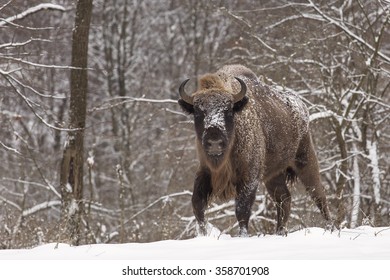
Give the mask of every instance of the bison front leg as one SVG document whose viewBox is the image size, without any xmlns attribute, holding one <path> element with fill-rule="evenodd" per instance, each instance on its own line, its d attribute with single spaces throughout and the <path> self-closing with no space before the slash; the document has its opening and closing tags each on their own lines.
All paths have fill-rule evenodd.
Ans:
<svg viewBox="0 0 390 280">
<path fill-rule="evenodd" d="M 199 226 L 199 230 L 198 235 L 207 235 L 207 232 L 205 218 L 205 211 L 208 205 L 208 200 L 210 196 L 212 190 L 211 183 L 211 178 L 210 173 L 206 170 L 201 170 L 197 172 L 194 183 L 194 188 L 192 198 L 192 202 L 193 212 L 197 221 Z"/>
<path fill-rule="evenodd" d="M 237 186 L 237 194 L 235 202 L 235 207 L 236 207 L 235 211 L 237 220 L 239 225 L 239 236 L 244 237 L 248 236 L 248 226 L 249 220 L 251 213 L 251 209 L 254 202 L 258 183 L 254 183 L 247 186 Z"/>
<path fill-rule="evenodd" d="M 291 195 L 288 189 L 286 182 L 286 178 L 285 174 L 281 174 L 266 182 L 266 187 L 269 194 L 276 204 L 277 216 L 276 235 L 287 235 L 287 227 L 286 227 L 290 213 L 291 205 Z"/>
</svg>

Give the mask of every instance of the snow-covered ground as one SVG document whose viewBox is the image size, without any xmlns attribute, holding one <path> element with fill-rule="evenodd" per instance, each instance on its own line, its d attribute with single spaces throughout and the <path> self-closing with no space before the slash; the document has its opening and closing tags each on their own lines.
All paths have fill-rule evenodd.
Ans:
<svg viewBox="0 0 390 280">
<path fill-rule="evenodd" d="M 18 270 L 18 274 L 27 272 L 29 276 L 40 275 L 40 278 L 31 279 L 50 279 L 50 271 L 47 278 L 41 273 L 48 267 L 55 270 L 59 269 L 71 259 L 74 266 L 89 272 L 85 275 L 91 276 L 91 270 L 97 274 L 93 279 L 114 279 L 122 277 L 127 268 L 126 264 L 138 267 L 145 265 L 149 267 L 155 267 L 159 265 L 206 267 L 210 275 L 196 278 L 199 279 L 226 279 L 222 276 L 217 277 L 215 267 L 222 264 L 230 266 L 256 265 L 271 264 L 272 272 L 267 279 L 279 279 L 283 276 L 294 275 L 294 271 L 300 275 L 299 280 L 307 279 L 302 272 L 302 268 L 308 269 L 321 270 L 320 276 L 316 280 L 335 274 L 349 276 L 353 273 L 358 276 L 378 274 L 390 266 L 390 227 L 375 228 L 367 226 L 362 226 L 357 228 L 331 232 L 318 228 L 308 228 L 291 233 L 286 237 L 270 235 L 241 238 L 224 235 L 217 237 L 200 237 L 187 240 L 170 240 L 148 243 L 110 244 L 102 244 L 86 245 L 75 247 L 64 244 L 48 244 L 29 249 L 11 250 L 0 250 L 0 270 L 15 272 L 15 261 L 17 267 L 24 266 L 27 270 Z M 132 276 L 131 279 L 161 279 L 155 276 Z M 66 279 L 67 272 L 76 274 L 73 270 L 65 270 L 57 279 Z M 234 279 L 254 279 L 257 277 L 245 275 Z M 52 261 L 48 265 L 47 260 L 61 260 L 60 264 Z M 182 276 L 180 279 L 194 279 L 189 277 Z M 342 272 L 332 271 L 338 267 Z M 233 275 L 224 275 L 230 279 Z M 100 270 L 111 272 L 106 274 Z M 172 276 L 168 279 L 178 279 Z M 79 277 L 81 272 L 76 272 Z M 36 262 L 31 260 L 41 260 Z M 355 280 L 359 278 L 349 278 Z"/>
<path fill-rule="evenodd" d="M 271 235 L 244 238 L 232 237 L 228 235 L 223 235 L 219 237 L 200 237 L 187 240 L 170 240 L 148 243 L 106 244 L 85 245 L 76 247 L 65 244 L 47 244 L 30 249 L 10 250 L 0 250 L 0 259 L 72 259 L 87 259 L 91 260 L 102 259 L 145 259 L 197 259 L 201 260 L 208 259 L 260 259 L 264 260 L 309 259 L 331 260 L 338 259 L 390 259 L 390 227 L 376 228 L 364 226 L 353 229 L 345 229 L 338 231 L 330 232 L 320 228 L 308 228 L 291 233 L 286 237 Z"/>
</svg>

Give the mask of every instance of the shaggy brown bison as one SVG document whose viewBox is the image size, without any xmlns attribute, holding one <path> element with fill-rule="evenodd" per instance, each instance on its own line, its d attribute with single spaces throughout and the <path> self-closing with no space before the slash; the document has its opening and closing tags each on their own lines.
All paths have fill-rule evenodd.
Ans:
<svg viewBox="0 0 390 280">
<path fill-rule="evenodd" d="M 294 94 L 277 90 L 262 83 L 250 69 L 240 65 L 228 65 L 212 74 L 208 74 L 200 78 L 198 90 L 191 95 L 185 92 L 186 79 L 179 87 L 180 98 L 178 102 L 184 111 L 194 115 L 196 143 L 200 164 L 195 179 L 192 200 L 193 210 L 199 226 L 199 234 L 207 234 L 205 218 L 204 213 L 211 199 L 216 198 L 223 200 L 235 199 L 235 211 L 239 226 L 239 236 L 247 236 L 249 219 L 257 188 L 263 182 L 277 206 L 277 217 L 276 234 L 287 234 L 286 225 L 290 213 L 291 199 L 288 183 L 298 177 L 316 204 L 325 219 L 329 220 L 329 212 L 323 187 L 320 182 L 319 167 L 309 131 L 309 121 L 307 109 L 299 97 Z"/>
</svg>

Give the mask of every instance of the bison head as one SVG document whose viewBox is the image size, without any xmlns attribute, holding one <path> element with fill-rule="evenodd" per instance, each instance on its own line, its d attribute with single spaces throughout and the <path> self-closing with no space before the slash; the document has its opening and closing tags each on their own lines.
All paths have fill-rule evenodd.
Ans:
<svg viewBox="0 0 390 280">
<path fill-rule="evenodd" d="M 221 164 L 228 153 L 234 139 L 234 114 L 242 110 L 247 102 L 246 92 L 247 90 L 246 84 L 239 78 L 235 78 L 239 83 L 242 89 L 237 93 L 232 93 L 225 89 L 221 80 L 216 76 L 211 78 L 200 80 L 200 89 L 192 95 L 186 93 L 184 88 L 189 79 L 186 80 L 180 85 L 179 92 L 181 98 L 178 102 L 184 111 L 193 114 L 198 145 L 202 152 L 205 156 L 209 167 L 216 170 Z"/>
</svg>

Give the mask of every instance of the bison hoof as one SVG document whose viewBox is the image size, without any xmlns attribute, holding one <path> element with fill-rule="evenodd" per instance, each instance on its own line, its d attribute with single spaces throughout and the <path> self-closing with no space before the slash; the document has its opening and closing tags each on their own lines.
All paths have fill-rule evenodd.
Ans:
<svg viewBox="0 0 390 280">
<path fill-rule="evenodd" d="M 196 235 L 199 236 L 205 236 L 207 235 L 206 226 L 205 224 L 197 224 L 196 227 Z"/>
<path fill-rule="evenodd" d="M 246 228 L 240 228 L 239 233 L 239 237 L 249 237 L 249 236 L 248 232 Z"/>
<path fill-rule="evenodd" d="M 277 229 L 276 234 L 277 235 L 283 236 L 287 236 L 288 232 L 286 228 L 287 227 L 279 227 L 281 228 Z"/>
<path fill-rule="evenodd" d="M 220 230 L 211 224 L 209 223 L 204 223 L 200 224 L 197 224 L 196 229 L 196 234 L 201 237 L 204 236 L 214 237 L 218 238 L 221 234 Z"/>
</svg>

